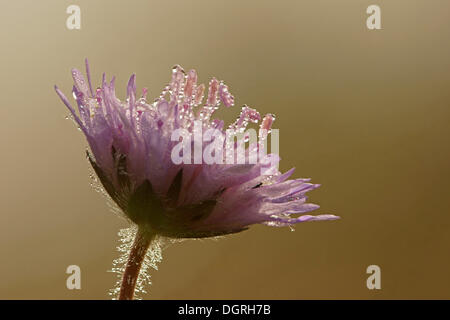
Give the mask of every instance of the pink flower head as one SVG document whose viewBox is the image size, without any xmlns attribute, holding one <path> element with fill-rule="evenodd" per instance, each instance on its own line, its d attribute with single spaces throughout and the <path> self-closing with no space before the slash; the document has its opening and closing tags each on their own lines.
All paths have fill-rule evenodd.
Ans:
<svg viewBox="0 0 450 320">
<path fill-rule="evenodd" d="M 77 124 L 85 135 L 89 144 L 88 158 L 105 190 L 127 217 L 139 226 L 165 236 L 179 238 L 199 238 L 238 232 L 247 229 L 251 224 L 263 223 L 273 226 L 286 226 L 301 222 L 319 220 L 331 220 L 339 218 L 333 215 L 321 215 L 315 216 L 304 214 L 318 208 L 315 204 L 307 203 L 306 193 L 320 185 L 308 183 L 309 179 L 288 180 L 294 169 L 282 174 L 273 166 L 264 175 L 261 170 L 264 163 L 246 164 L 175 164 L 171 158 L 171 152 L 176 143 L 171 138 L 173 131 L 181 128 L 194 135 L 194 122 L 201 119 L 203 128 L 213 128 L 225 132 L 223 120 L 211 118 L 221 103 L 227 107 L 234 105 L 234 98 L 225 84 L 215 78 L 210 81 L 206 99 L 203 106 L 205 86 L 197 83 L 197 74 L 194 69 L 186 73 L 178 65 L 173 69 L 172 78 L 159 97 L 152 103 L 147 102 L 147 89 L 143 90 L 142 95 L 137 97 L 135 75 L 131 76 L 127 88 L 127 100 L 121 101 L 115 95 L 114 78 L 108 83 L 104 74 L 101 87 L 94 91 L 91 82 L 88 64 L 86 60 L 87 81 L 77 69 L 71 70 L 74 82 L 73 92 L 78 108 L 77 113 L 62 92 L 55 86 L 56 92 L 68 108 Z M 229 128 L 241 131 L 245 129 L 248 123 L 261 121 L 261 129 L 265 130 L 264 139 L 270 131 L 274 117 L 270 113 L 261 119 L 257 110 L 244 106 L 240 116 Z M 277 154 L 270 154 L 265 157 L 273 164 L 279 161 Z M 204 149 L 211 142 L 203 142 Z"/>
</svg>

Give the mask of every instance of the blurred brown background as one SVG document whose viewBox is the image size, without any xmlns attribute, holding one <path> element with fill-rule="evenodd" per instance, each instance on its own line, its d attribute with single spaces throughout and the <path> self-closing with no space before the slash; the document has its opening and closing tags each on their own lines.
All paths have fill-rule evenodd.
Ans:
<svg viewBox="0 0 450 320">
<path fill-rule="evenodd" d="M 218 241 L 189 241 L 169 247 L 149 289 L 148 299 L 185 298 L 327 299 L 344 298 L 450 298 L 450 203 L 449 198 L 450 120 L 450 3 L 446 0 L 382 0 L 186 1 L 113 1 L 109 0 L 37 1 L 1 1 L 0 10 L 1 69 L 0 182 L 1 205 L 0 224 L 0 299 L 107 299 L 116 276 L 106 272 L 116 256 L 117 232 L 127 224 L 110 212 L 103 197 L 90 188 L 89 166 L 85 158 L 86 140 L 70 121 L 64 119 L 68 112 L 52 90 L 55 82 L 69 95 L 72 85 L 70 67 L 82 68 L 85 56 L 90 59 L 94 82 L 98 85 L 103 71 L 118 78 L 118 95 L 124 97 L 126 83 L 130 74 L 136 71 L 139 89 L 148 85 L 151 96 L 155 97 L 170 78 L 170 68 L 175 64 L 197 69 L 203 83 L 214 75 L 228 83 L 239 105 L 246 103 L 264 113 L 273 111 L 277 116 L 276 127 L 280 129 L 282 170 L 298 167 L 294 177 L 311 177 L 323 186 L 311 194 L 311 200 L 321 205 L 320 213 L 334 213 L 343 217 L 341 221 L 300 224 L 295 231 L 257 226 L 246 232 Z M 366 27 L 366 8 L 371 4 L 381 5 L 383 30 L 369 31 Z M 69 291 L 66 287 L 66 267 L 71 264 L 80 265 L 82 273 L 82 289 Z M 372 264 L 380 265 L 382 274 L 382 289 L 370 291 L 366 288 L 366 267 Z M 81 6 L 81 30 L 67 30 L 66 9 L 71 3 Z M 240 108 L 218 113 L 230 121 L 238 115 Z"/>
</svg>

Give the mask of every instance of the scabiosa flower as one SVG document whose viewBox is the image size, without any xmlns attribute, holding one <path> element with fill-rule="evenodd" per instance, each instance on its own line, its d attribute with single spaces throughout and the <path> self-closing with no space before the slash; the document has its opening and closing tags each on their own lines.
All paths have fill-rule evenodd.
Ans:
<svg viewBox="0 0 450 320">
<path fill-rule="evenodd" d="M 335 215 L 321 215 L 315 216 L 304 214 L 316 209 L 318 205 L 307 203 L 306 193 L 320 185 L 308 183 L 309 179 L 288 179 L 295 169 L 282 173 L 275 168 L 279 157 L 274 154 L 265 155 L 265 160 L 270 159 L 271 167 L 263 171 L 264 161 L 253 164 L 206 164 L 202 163 L 176 164 L 171 160 L 171 152 L 176 143 L 171 138 L 173 131 L 181 128 L 190 134 L 195 134 L 195 121 L 201 120 L 203 128 L 213 128 L 225 133 L 223 120 L 212 119 L 213 113 L 222 104 L 227 107 L 234 105 L 234 98 L 224 83 L 213 77 L 209 84 L 206 99 L 204 103 L 205 84 L 197 84 L 197 74 L 194 69 L 186 73 L 179 65 L 173 68 L 171 81 L 153 103 L 147 102 L 147 89 L 144 88 L 139 98 L 136 93 L 135 74 L 128 81 L 126 102 L 119 100 L 115 94 L 114 78 L 108 83 L 104 73 L 101 87 L 93 90 L 88 63 L 86 59 L 87 82 L 79 70 L 72 69 L 74 84 L 72 92 L 78 107 L 77 113 L 64 94 L 55 86 L 55 90 L 69 110 L 74 120 L 85 135 L 89 144 L 88 159 L 106 192 L 129 220 L 136 225 L 138 230 L 123 275 L 119 299 L 132 299 L 138 275 L 147 250 L 157 234 L 171 238 L 198 238 L 218 236 L 243 231 L 253 224 L 263 223 L 272 226 L 289 226 L 300 222 L 337 219 Z M 238 132 L 243 132 L 249 122 L 261 122 L 260 139 L 265 140 L 275 118 L 271 113 L 262 118 L 256 110 L 244 106 L 238 119 L 228 127 Z M 260 144 L 248 146 L 246 152 L 260 150 Z M 211 143 L 201 140 L 204 147 Z M 303 214 L 297 217 L 293 214 Z"/>
</svg>

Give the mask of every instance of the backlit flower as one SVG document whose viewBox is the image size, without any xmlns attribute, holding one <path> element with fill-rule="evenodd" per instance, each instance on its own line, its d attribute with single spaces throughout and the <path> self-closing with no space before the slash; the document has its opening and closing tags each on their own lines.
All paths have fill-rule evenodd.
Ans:
<svg viewBox="0 0 450 320">
<path fill-rule="evenodd" d="M 144 87 L 141 95 L 137 97 L 135 75 L 132 75 L 128 83 L 126 101 L 121 101 L 115 96 L 114 78 L 108 83 L 104 74 L 101 87 L 94 90 L 89 73 L 89 67 L 86 60 L 87 81 L 77 69 L 71 70 L 74 82 L 73 95 L 77 104 L 78 113 L 59 89 L 55 86 L 56 92 L 68 108 L 77 124 L 85 135 L 89 144 L 88 158 L 104 188 L 111 198 L 129 219 L 138 226 L 140 232 L 136 238 L 136 244 L 150 242 L 152 237 L 156 234 L 174 238 L 193 238 L 208 237 L 238 232 L 247 229 L 251 224 L 263 223 L 272 226 L 286 226 L 305 221 L 337 219 L 335 215 L 322 215 L 314 216 L 305 214 L 319 207 L 307 202 L 306 192 L 315 189 L 320 185 L 308 183 L 309 179 L 289 179 L 294 169 L 282 174 L 275 168 L 279 157 L 274 154 L 264 155 L 265 160 L 252 164 L 209 164 L 196 162 L 176 164 L 171 158 L 172 150 L 178 142 L 172 140 L 172 133 L 179 128 L 194 136 L 195 121 L 201 121 L 202 129 L 214 128 L 225 134 L 224 121 L 213 118 L 213 113 L 221 104 L 228 108 L 234 104 L 234 98 L 224 83 L 214 78 L 210 81 L 206 94 L 204 84 L 198 84 L 196 70 L 185 73 L 179 66 L 174 67 L 171 80 L 157 99 L 150 104 L 147 100 L 147 91 Z M 256 110 L 244 106 L 238 119 L 227 128 L 242 133 L 250 122 L 261 122 L 260 139 L 265 140 L 275 117 L 269 114 L 262 118 Z M 249 145 L 245 152 L 260 151 L 261 144 Z M 201 147 L 205 148 L 212 142 L 201 139 Z"/>
</svg>

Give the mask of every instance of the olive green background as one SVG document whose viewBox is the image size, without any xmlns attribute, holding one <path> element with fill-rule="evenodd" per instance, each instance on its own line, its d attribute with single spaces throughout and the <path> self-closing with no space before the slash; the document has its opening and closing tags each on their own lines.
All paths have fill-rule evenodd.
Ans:
<svg viewBox="0 0 450 320">
<path fill-rule="evenodd" d="M 236 97 L 237 107 L 219 111 L 219 115 L 231 122 L 239 113 L 239 105 L 246 103 L 264 113 L 273 112 L 278 116 L 274 126 L 280 129 L 281 170 L 297 167 L 294 177 L 309 177 L 323 186 L 310 194 L 311 200 L 321 205 L 320 213 L 333 213 L 343 217 L 339 221 L 298 224 L 295 231 L 259 226 L 221 240 L 187 241 L 167 248 L 146 299 L 202 298 L 335 299 L 450 298 L 450 203 L 449 198 L 450 120 L 450 3 L 446 0 L 348 0 L 218 1 L 195 0 L 172 1 L 50 0 L 29 1 L 1 1 L 0 10 L 1 59 L 0 158 L 0 299 L 108 299 L 107 290 L 114 284 L 115 276 L 107 271 L 116 255 L 117 231 L 128 224 L 110 212 L 104 198 L 90 187 L 89 166 L 85 158 L 86 140 L 70 121 L 64 119 L 68 112 L 53 91 L 55 82 L 69 95 L 72 86 L 70 67 L 83 68 L 83 58 L 89 57 L 95 86 L 99 85 L 102 72 L 117 76 L 118 93 L 123 99 L 128 78 L 135 71 L 139 89 L 147 85 L 153 98 L 170 79 L 170 69 L 175 64 L 197 69 L 201 82 L 207 82 L 212 75 L 225 80 Z M 366 28 L 366 7 L 376 3 L 382 8 L 382 30 L 371 31 Z M 82 290 L 66 289 L 66 267 L 72 264 L 80 265 L 82 274 Z M 366 267 L 372 264 L 381 266 L 382 290 L 366 289 Z M 81 6 L 81 30 L 66 29 L 66 9 L 71 3 Z"/>
</svg>

